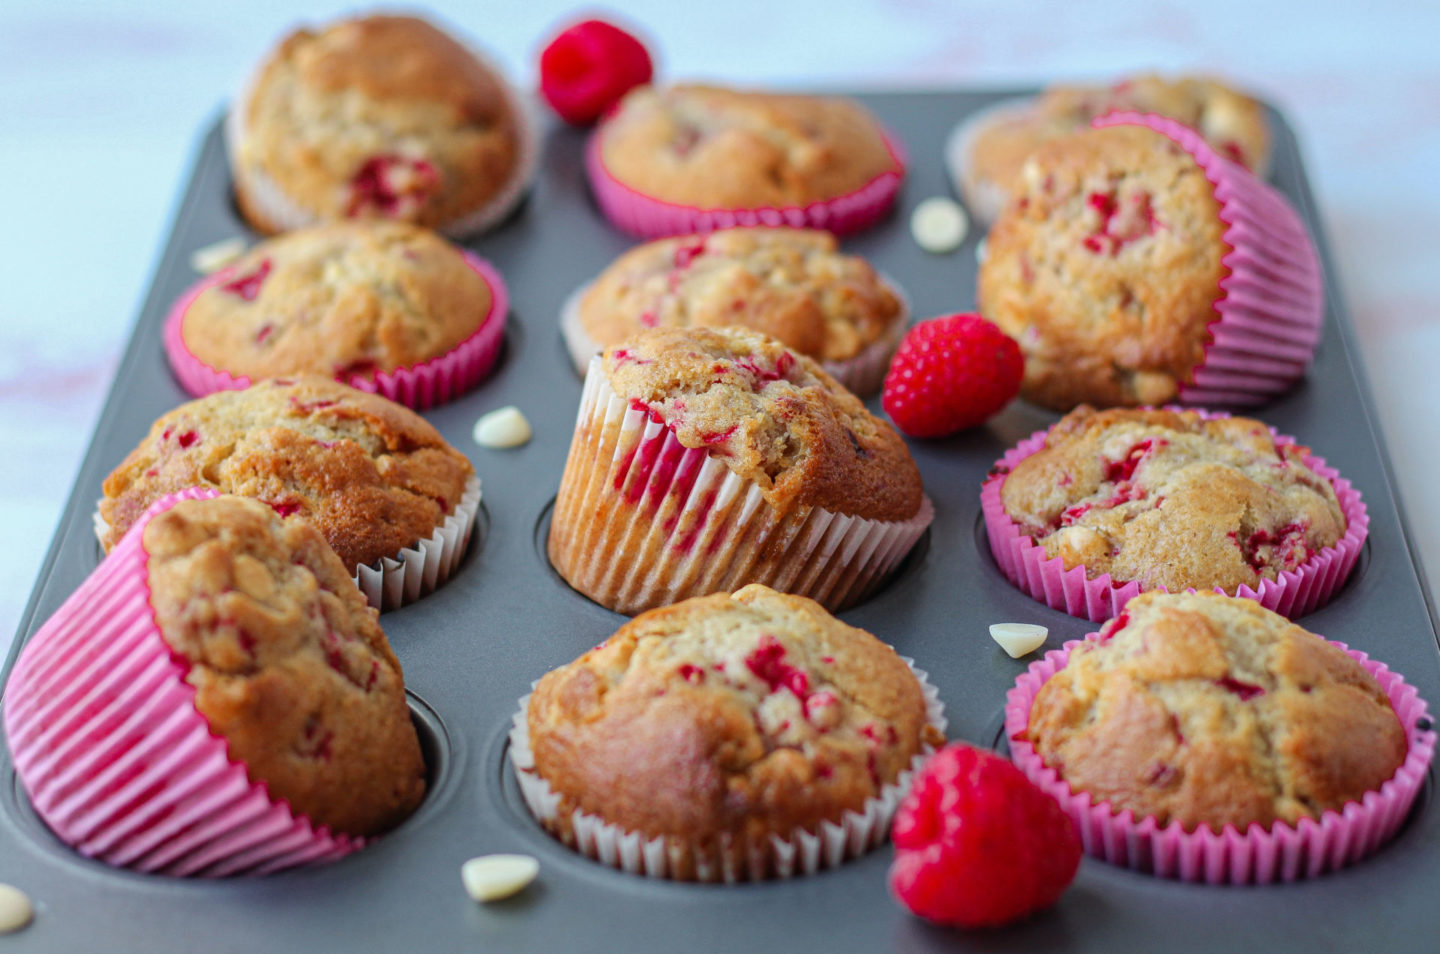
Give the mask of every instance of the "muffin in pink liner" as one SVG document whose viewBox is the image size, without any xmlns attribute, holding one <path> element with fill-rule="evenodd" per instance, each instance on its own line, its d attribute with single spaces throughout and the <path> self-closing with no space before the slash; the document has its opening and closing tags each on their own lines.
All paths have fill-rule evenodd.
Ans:
<svg viewBox="0 0 1440 954">
<path fill-rule="evenodd" d="M 1428 724 L 1426 704 L 1403 678 L 1361 652 L 1304 631 L 1248 601 L 1209 594 L 1145 594 L 1099 632 L 1049 653 L 1020 676 L 1006 698 L 1005 729 L 1014 762 L 1031 780 L 1055 797 L 1077 824 L 1086 852 L 1109 862 L 1163 877 L 1214 884 L 1265 884 L 1313 877 L 1355 862 L 1381 848 L 1403 824 L 1427 775 L 1437 737 Z M 1091 772 L 1085 746 L 1108 751 L 1109 785 L 1126 794 L 1102 798 L 1065 779 Z M 1063 770 L 1050 767 L 1036 745 L 1054 746 L 1056 725 L 1077 726 L 1083 717 L 1088 728 L 1073 729 Z M 1074 661 L 1076 651 L 1086 652 L 1086 669 L 1039 701 L 1041 690 Z M 1225 730 L 1212 733 L 1220 712 Z"/>
<path fill-rule="evenodd" d="M 289 33 L 248 79 L 227 116 L 226 141 L 238 206 L 251 225 L 268 235 L 346 218 L 376 218 L 408 221 L 462 238 L 500 223 L 522 199 L 538 165 L 539 137 L 532 104 L 509 84 L 493 61 L 421 18 L 371 14 Z"/>
<path fill-rule="evenodd" d="M 257 245 L 240 262 L 200 281 L 179 299 L 164 322 L 163 339 L 169 363 L 184 389 L 196 397 L 222 390 L 243 388 L 264 377 L 318 373 L 420 410 L 449 401 L 480 383 L 494 367 L 502 346 L 509 305 L 505 282 L 493 267 L 467 251 L 454 248 L 434 234 L 406 223 L 335 223 L 290 233 Z"/>
<path fill-rule="evenodd" d="M 424 767 L 398 666 L 372 611 L 350 584 L 338 559 L 312 527 L 280 521 L 265 505 L 195 487 L 158 500 L 105 560 L 24 646 L 6 688 L 4 726 L 18 774 L 37 813 L 60 839 L 88 857 L 139 871 L 188 876 L 256 874 L 341 858 L 405 818 L 424 797 Z"/>
<path fill-rule="evenodd" d="M 604 864 L 653 878 L 724 882 L 807 875 L 857 856 L 882 842 L 914 770 L 944 737 L 944 708 L 925 674 L 867 632 L 842 624 L 811 600 L 781 594 L 758 584 L 653 610 L 631 621 L 598 647 L 539 680 L 514 717 L 509 752 L 525 802 L 541 825 L 568 846 Z"/>
<path fill-rule="evenodd" d="M 1081 406 L 1052 428 L 1023 440 L 996 463 L 982 489 L 981 500 L 991 552 L 1004 575 L 1027 595 L 1069 614 L 1099 623 L 1117 614 L 1129 599 L 1145 590 L 1211 589 L 1257 600 L 1265 607 L 1293 618 L 1309 613 L 1329 600 L 1352 572 L 1368 533 L 1368 514 L 1360 493 L 1321 458 L 1258 421 L 1198 410 L 1112 409 L 1101 413 Z M 1022 475 L 1007 507 L 1006 488 L 1019 467 Z"/>
<path fill-rule="evenodd" d="M 905 155 L 899 142 L 859 105 L 843 99 L 739 91 L 681 84 L 660 90 L 646 85 L 630 91 L 592 134 L 586 150 L 586 167 L 592 190 L 603 213 L 618 228 L 641 237 L 659 237 L 743 226 L 783 226 L 825 229 L 842 236 L 877 223 L 891 208 L 905 175 Z"/>
<path fill-rule="evenodd" d="M 1305 371 L 1313 356 L 1323 323 L 1323 284 L 1316 251 L 1298 215 L 1281 195 L 1238 165 L 1216 155 L 1195 132 L 1156 116 L 1113 114 L 1083 130 L 1046 142 L 1026 159 L 1015 194 L 988 235 L 977 282 L 978 309 L 1018 342 L 1027 357 L 1022 397 L 1060 412 L 1084 403 L 1102 407 L 1185 403 L 1254 405 L 1287 390 Z"/>
<path fill-rule="evenodd" d="M 933 519 L 933 508 L 922 491 L 918 470 L 899 436 L 814 363 L 757 332 L 733 327 L 718 329 L 652 329 L 592 360 L 546 546 L 553 566 L 571 586 L 607 608 L 630 614 L 687 598 L 758 583 L 816 600 L 832 611 L 864 599 L 895 569 Z"/>
<path fill-rule="evenodd" d="M 815 359 L 841 384 L 860 397 L 877 392 L 908 323 L 909 305 L 902 289 L 859 256 L 841 254 L 833 234 L 818 230 L 765 227 L 730 229 L 653 241 L 629 250 L 565 300 L 559 324 L 572 359 L 582 375 L 594 355 L 648 327 L 716 327 L 734 324 L 754 328 Z"/>
</svg>

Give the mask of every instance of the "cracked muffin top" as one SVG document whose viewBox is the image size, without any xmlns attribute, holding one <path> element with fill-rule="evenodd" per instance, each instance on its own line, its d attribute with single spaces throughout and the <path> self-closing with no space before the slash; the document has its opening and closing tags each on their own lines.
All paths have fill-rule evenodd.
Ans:
<svg viewBox="0 0 1440 954">
<path fill-rule="evenodd" d="M 217 392 L 181 406 L 158 419 L 137 448 L 106 478 L 100 512 L 109 529 L 102 540 L 108 551 L 150 504 L 163 495 L 197 485 L 264 501 L 280 516 L 312 523 L 352 572 L 429 536 L 458 504 L 474 467 L 419 415 L 391 401 L 322 377 L 265 380 L 243 390 Z"/>
<path fill-rule="evenodd" d="M 1073 649 L 1067 664 L 1043 685 L 1033 701 L 1026 736 L 1043 760 L 1076 790 L 1110 802 L 1115 813 L 1132 809 L 1137 817 L 1154 816 L 1161 825 L 1177 820 L 1184 828 L 1262 825 L 1319 816 L 1382 786 L 1402 763 L 1407 751 L 1406 733 L 1380 685 L 1358 662 L 1338 647 L 1249 600 L 1211 593 L 1139 595 L 1093 639 Z"/>
<path fill-rule="evenodd" d="M 856 103 L 847 99 L 740 91 L 697 85 L 678 85 L 660 89 L 644 85 L 631 91 L 598 130 L 602 162 L 614 179 L 650 197 L 705 209 L 787 208 L 855 192 L 886 172 L 903 172 L 873 115 Z"/>
<path fill-rule="evenodd" d="M 318 824 L 346 834 L 368 836 L 388 830 L 413 811 L 423 796 L 425 767 L 405 697 L 401 669 L 372 610 L 324 539 L 308 524 L 278 519 L 271 509 L 251 499 L 225 497 L 182 501 L 149 522 L 143 536 L 151 603 L 158 628 L 170 649 L 188 663 L 187 682 L 195 688 L 194 707 L 227 743 L 229 757 L 245 766 L 250 779 Z"/>
<path fill-rule="evenodd" d="M 1090 579 L 1108 572 L 1117 581 L 1139 580 L 1145 588 L 1235 590 L 1241 583 L 1253 587 L 1301 564 L 1342 537 L 1347 524 L 1331 483 L 1304 465 L 1310 448 L 1276 441 L 1268 426 L 1243 416 L 1206 420 L 1196 411 L 1113 409 L 1099 413 L 1083 405 L 1057 423 L 1047 436 L 1044 447 L 1016 464 L 1003 483 L 1000 496 L 1007 515 L 1051 557 L 1062 556 L 1066 570 L 1083 564 Z"/>
<path fill-rule="evenodd" d="M 890 425 L 869 413 L 862 403 L 814 362 L 758 332 L 729 326 L 721 329 L 653 329 L 641 333 L 604 352 L 602 369 L 612 390 L 633 408 L 645 410 L 652 420 L 672 427 L 680 444 L 718 456 L 735 474 L 758 485 L 769 502 L 781 509 L 798 504 L 881 521 L 907 520 L 921 509 L 921 477 L 905 443 Z"/>
<path fill-rule="evenodd" d="M 796 351 L 822 361 L 847 361 L 887 334 L 904 315 L 900 299 L 863 258 L 840 254 L 834 236 L 827 231 L 783 228 L 734 228 L 701 235 L 663 239 L 638 246 L 617 259 L 591 285 L 580 302 L 579 319 L 584 330 L 602 350 L 647 327 L 712 327 L 742 325 L 766 333 Z"/>
<path fill-rule="evenodd" d="M 401 222 L 337 223 L 299 230 L 258 244 L 194 298 L 184 313 L 181 330 L 186 348 L 211 367 L 253 379 L 288 374 L 320 374 L 345 379 L 408 367 L 446 354 L 480 328 L 492 308 L 492 292 L 484 278 L 469 265 L 460 251 L 433 233 Z"/>
<path fill-rule="evenodd" d="M 1159 132 L 1136 125 L 1087 130 L 1047 143 L 1028 158 L 1014 196 L 987 237 L 987 255 L 979 270 L 978 309 L 1019 343 L 1026 357 L 1022 396 L 1062 412 L 1084 402 L 1101 406 L 1161 404 L 1174 399 L 1204 357 L 1221 281 L 1229 272 L 1222 259 L 1230 252 L 1213 187 L 1198 163 L 1181 147 Z"/>
<path fill-rule="evenodd" d="M 929 724 L 920 681 L 893 650 L 868 633 L 834 619 L 815 602 L 752 584 L 734 593 L 695 598 L 637 616 L 599 646 L 542 678 L 530 699 L 527 716 L 535 769 L 561 796 L 561 817 L 577 807 L 627 830 L 681 836 L 707 843 L 725 834 L 752 837 L 816 830 L 822 820 L 836 820 L 891 783 L 924 747 L 944 740 Z"/>
<path fill-rule="evenodd" d="M 289 200 L 322 221 L 356 217 L 401 219 L 440 229 L 477 210 L 506 186 L 516 171 L 520 153 L 519 130 L 505 82 L 462 45 L 423 19 L 398 16 L 370 16 L 335 22 L 317 30 L 299 29 L 287 36 L 263 64 L 242 104 L 241 140 L 231 146 L 237 162 L 237 197 L 248 220 L 265 232 L 279 230 L 266 211 L 262 190 L 251 185 L 250 175 L 263 176 Z"/>
</svg>

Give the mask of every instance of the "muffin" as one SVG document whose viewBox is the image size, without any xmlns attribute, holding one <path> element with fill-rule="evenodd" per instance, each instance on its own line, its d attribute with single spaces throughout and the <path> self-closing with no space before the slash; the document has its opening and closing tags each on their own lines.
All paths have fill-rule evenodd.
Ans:
<svg viewBox="0 0 1440 954">
<path fill-rule="evenodd" d="M 1292 616 L 1308 612 L 1327 600 L 1350 573 L 1369 524 L 1359 494 L 1309 450 L 1255 420 L 1168 409 L 1111 409 L 1100 413 L 1082 405 L 1050 429 L 1025 441 L 997 464 L 981 495 L 992 553 L 1007 576 L 1029 594 L 1067 612 L 1101 622 L 1142 589 L 1209 589 L 1258 598 L 1268 607 Z"/>
<path fill-rule="evenodd" d="M 287 375 L 322 374 L 420 409 L 441 403 L 478 384 L 491 370 L 500 350 L 509 305 L 503 280 L 489 265 L 424 229 L 400 222 L 365 221 L 329 224 L 300 230 L 258 244 L 231 267 L 203 280 L 183 296 L 166 320 L 166 354 L 180 383 L 195 397 L 228 388 L 242 388 L 261 378 Z"/>
<path fill-rule="evenodd" d="M 1232 162 L 1216 155 L 1192 130 L 1159 118 L 1120 114 L 1101 121 L 1107 125 L 1050 141 L 1027 159 L 1017 193 L 989 234 L 978 283 L 979 310 L 1019 342 L 1027 358 L 1022 396 L 1045 407 L 1065 411 L 1082 402 L 1102 406 L 1160 404 L 1175 400 L 1198 404 L 1256 404 L 1271 399 L 1304 374 L 1318 341 L 1324 308 L 1318 257 L 1302 222 L 1283 197 Z"/>
<path fill-rule="evenodd" d="M 283 518 L 308 521 L 318 529 L 379 609 L 414 599 L 446 579 L 464 551 L 479 502 L 479 485 L 470 462 L 418 415 L 390 401 L 322 377 L 265 380 L 245 390 L 217 392 L 179 407 L 156 420 L 146 437 L 105 480 L 99 527 L 104 548 L 112 549 L 144 510 L 160 496 L 194 485 L 262 500 Z"/>
<path fill-rule="evenodd" d="M 902 439 L 815 363 L 758 332 L 730 326 L 725 329 L 650 329 L 592 359 L 549 533 L 548 552 L 553 566 L 570 585 L 603 606 L 627 614 L 756 582 L 815 599 L 832 611 L 854 604 L 874 590 L 913 546 L 934 516 L 915 465 Z"/>
<path fill-rule="evenodd" d="M 576 367 L 583 373 L 593 355 L 648 327 L 716 327 L 734 324 L 753 328 L 816 360 L 847 388 L 861 395 L 877 391 L 906 324 L 906 306 L 898 292 L 861 257 L 840 255 L 835 237 L 825 231 L 782 228 L 735 228 L 710 233 L 652 241 L 625 253 L 567 303 L 561 326 Z"/>
<path fill-rule="evenodd" d="M 1006 721 L 1017 765 L 1060 800 L 1081 827 L 1089 850 L 1110 860 L 1192 879 L 1240 881 L 1286 880 L 1343 864 L 1373 850 L 1397 829 L 1423 780 L 1435 733 L 1418 729 L 1426 707 L 1398 677 L 1360 654 L 1315 635 L 1250 601 L 1211 593 L 1156 594 L 1138 596 L 1102 631 L 1033 666 L 1011 694 Z"/>
<path fill-rule="evenodd" d="M 534 167 L 537 143 L 520 98 L 492 66 L 433 25 L 414 17 L 373 15 L 329 24 L 317 30 L 299 28 L 284 38 L 258 69 L 230 112 L 227 139 L 237 202 L 246 219 L 261 232 L 273 233 L 348 217 L 400 219 L 458 236 L 488 228 L 515 206 Z"/>
<path fill-rule="evenodd" d="M 1054 85 L 1035 98 L 1008 100 L 975 114 L 957 127 L 947 143 L 945 160 L 970 209 L 984 220 L 993 222 L 1017 187 L 1023 163 L 1040 145 L 1088 127 L 1093 119 L 1118 111 L 1152 113 L 1172 119 L 1198 132 L 1216 152 L 1264 178 L 1270 165 L 1271 145 L 1265 109 L 1258 101 L 1213 79 L 1198 77 L 1169 78 L 1144 73 L 1107 86 Z"/>
<path fill-rule="evenodd" d="M 176 875 L 256 873 L 342 856 L 398 824 L 419 805 L 425 790 L 425 768 L 398 664 L 376 619 L 333 551 L 310 525 L 281 519 L 258 501 L 212 494 L 195 488 L 157 500 L 96 570 L 23 648 L 6 689 L 5 729 L 20 778 L 38 814 L 62 840 L 82 853 L 114 865 Z"/>
<path fill-rule="evenodd" d="M 882 840 L 911 773 L 925 753 L 943 740 L 944 719 L 935 691 L 891 649 L 868 633 L 839 622 L 815 602 L 752 584 L 734 593 L 695 598 L 638 616 L 593 650 L 542 678 L 515 720 L 511 751 L 527 803 L 548 830 L 572 847 L 631 872 L 685 880 L 730 881 L 810 873 L 868 849 Z M 607 857 L 596 845 L 628 838 L 640 842 L 626 857 Z"/>
<path fill-rule="evenodd" d="M 598 203 L 611 223 L 632 234 L 651 237 L 699 232 L 738 225 L 783 225 L 824 228 L 841 235 L 875 224 L 891 207 L 905 172 L 898 144 L 867 110 L 847 99 L 740 91 L 696 85 L 679 85 L 660 89 L 644 85 L 631 90 L 592 135 L 587 152 L 587 171 Z"/>
</svg>

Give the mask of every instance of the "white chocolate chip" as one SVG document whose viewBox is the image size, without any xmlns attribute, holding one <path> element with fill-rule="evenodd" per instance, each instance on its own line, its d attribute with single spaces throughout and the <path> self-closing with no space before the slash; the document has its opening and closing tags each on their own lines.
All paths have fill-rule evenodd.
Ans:
<svg viewBox="0 0 1440 954">
<path fill-rule="evenodd" d="M 525 888 L 538 876 L 540 862 L 532 856 L 517 854 L 495 854 L 472 858 L 461 866 L 461 876 L 467 893 L 477 902 L 498 900 L 512 896 Z"/>
<path fill-rule="evenodd" d="M 191 254 L 189 262 L 193 271 L 203 274 L 209 274 L 219 270 L 234 262 L 245 253 L 248 247 L 248 241 L 242 237 L 233 237 L 202 247 Z"/>
<path fill-rule="evenodd" d="M 976 244 L 976 255 L 977 263 L 983 264 L 986 258 L 987 250 L 987 240 L 983 238 Z"/>
<path fill-rule="evenodd" d="M 1018 623 L 999 623 L 990 625 L 989 630 L 991 636 L 1011 658 L 1019 658 L 1040 648 L 1045 642 L 1048 635 L 1048 629 L 1041 625 Z"/>
<path fill-rule="evenodd" d="M 473 437 L 476 443 L 490 448 L 511 448 L 525 444 L 531 439 L 532 432 L 529 422 L 515 406 L 506 406 L 482 416 L 476 423 L 473 433 Z"/>
<path fill-rule="evenodd" d="M 946 197 L 936 196 L 924 200 L 914 209 L 910 221 L 911 232 L 917 244 L 925 251 L 937 254 L 949 253 L 959 247 L 968 232 L 968 221 L 965 213 L 959 204 Z"/>
<path fill-rule="evenodd" d="M 0 883 L 0 935 L 6 934 L 21 930 L 31 922 L 34 912 L 32 903 L 26 894 L 11 885 Z"/>
</svg>

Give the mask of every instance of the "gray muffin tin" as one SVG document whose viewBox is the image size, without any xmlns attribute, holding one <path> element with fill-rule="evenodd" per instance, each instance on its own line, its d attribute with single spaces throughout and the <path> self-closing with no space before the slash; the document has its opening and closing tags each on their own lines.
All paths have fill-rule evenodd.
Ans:
<svg viewBox="0 0 1440 954">
<path fill-rule="evenodd" d="M 1440 820 L 1427 785 L 1410 820 L 1392 843 L 1358 865 L 1312 881 L 1269 887 L 1209 887 L 1162 880 L 1086 858 L 1071 890 L 1049 911 L 1003 930 L 963 933 L 933 927 L 907 914 L 887 894 L 888 845 L 838 869 L 794 881 L 722 886 L 653 881 L 607 869 L 553 842 L 526 814 L 505 755 L 510 716 L 534 679 L 601 641 L 625 621 L 568 588 L 547 563 L 543 543 L 582 388 L 561 343 L 556 320 L 562 299 L 634 243 L 600 217 L 584 184 L 581 131 L 550 129 L 534 188 L 518 212 L 492 232 L 467 244 L 503 272 L 513 300 L 506 346 L 496 374 L 478 389 L 425 415 L 476 465 L 484 491 L 480 538 L 448 585 L 415 604 L 381 617 L 404 671 L 431 771 L 431 789 L 418 813 L 374 846 L 334 864 L 257 879 L 186 881 L 113 870 L 70 852 L 37 821 L 0 746 L 0 881 L 18 885 L 38 903 L 35 924 L 0 943 L 6 951 L 537 951 L 817 951 L 1060 950 L 1275 951 L 1440 949 Z M 1033 659 L 1011 660 L 986 635 L 992 621 L 1030 621 L 1050 626 L 1049 650 L 1096 628 L 1025 597 L 1000 576 L 985 543 L 978 494 L 986 472 L 1008 447 L 1057 418 L 1018 401 L 988 425 L 947 440 L 910 442 L 937 514 L 929 534 L 882 593 L 841 616 L 913 656 L 941 691 L 953 738 L 999 746 L 1004 694 Z M 1308 628 L 1368 652 L 1405 675 L 1432 704 L 1440 702 L 1436 620 L 1400 513 L 1348 321 L 1328 270 L 1328 315 L 1317 358 L 1304 383 L 1255 414 L 1314 448 L 1362 491 L 1371 516 L 1369 541 L 1354 576 L 1328 606 L 1300 620 Z M 167 370 L 160 328 L 169 305 L 197 277 L 186 264 L 194 249 L 249 231 L 234 209 L 218 121 L 204 138 L 153 284 L 21 624 L 6 671 L 24 642 L 98 563 L 91 516 L 104 477 L 145 434 L 152 420 L 188 398 Z M 861 96 L 910 149 L 911 170 L 896 211 L 877 227 L 845 242 L 906 288 L 918 318 L 973 308 L 978 226 L 953 256 L 926 255 L 908 235 L 907 215 L 926 196 L 952 194 L 940 157 L 952 124 L 1009 93 L 945 92 Z M 480 907 L 464 894 L 457 869 L 470 856 L 495 852 L 530 852 L 542 862 L 539 881 L 511 900 Z M 496 451 L 475 446 L 470 431 L 478 415 L 508 403 L 523 409 L 536 437 L 520 450 Z M 1277 115 L 1274 183 L 1294 202 L 1325 249 L 1294 137 Z"/>
</svg>

